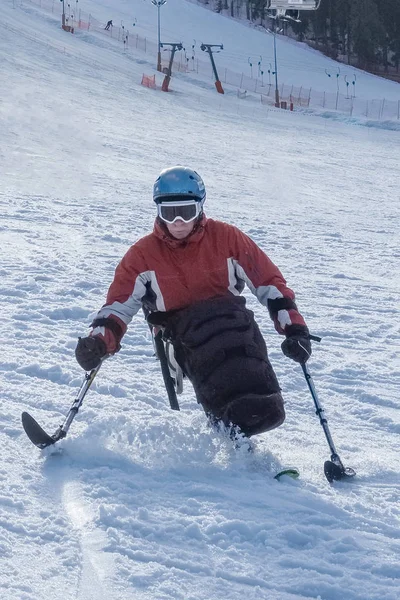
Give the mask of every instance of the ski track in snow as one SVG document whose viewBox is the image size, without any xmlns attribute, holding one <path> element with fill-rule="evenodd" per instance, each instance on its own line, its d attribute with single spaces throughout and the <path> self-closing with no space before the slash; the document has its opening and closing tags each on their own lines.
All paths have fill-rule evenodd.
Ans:
<svg viewBox="0 0 400 600">
<path fill-rule="evenodd" d="M 88 600 L 97 600 L 103 598 L 118 598 L 121 592 L 115 593 L 110 589 L 110 585 L 104 578 L 112 577 L 114 569 L 111 555 L 102 551 L 106 545 L 106 535 L 99 529 L 93 529 L 92 524 L 94 520 L 79 485 L 75 480 L 64 484 L 62 498 L 66 513 L 75 529 L 79 532 L 81 552 L 81 571 L 78 589 L 76 596 L 77 600 L 81 599 Z"/>
<path fill-rule="evenodd" d="M 9 600 L 210 600 L 218 597 L 233 600 L 399 600 L 400 476 L 398 463 L 400 364 L 398 134 L 276 111 L 238 101 L 231 90 L 221 100 L 206 80 L 176 76 L 171 95 L 154 92 L 138 86 L 143 72 L 151 69 L 154 56 L 123 60 L 115 43 L 99 36 L 65 35 L 55 18 L 25 3 L 15 8 L 10 0 L 2 6 L 3 94 L 0 106 L 1 243 L 0 284 L 3 342 L 0 360 L 0 597 Z M 284 358 L 266 311 L 247 293 L 248 302 L 262 328 L 286 399 L 287 421 L 280 429 L 258 437 L 254 456 L 233 452 L 229 445 L 209 429 L 188 385 L 181 399 L 181 413 L 170 412 L 145 321 L 137 315 L 124 339 L 121 352 L 103 365 L 59 453 L 41 453 L 28 442 L 20 424 L 20 413 L 27 409 L 51 434 L 62 421 L 84 377 L 73 357 L 76 342 L 103 301 L 115 267 L 131 243 L 151 229 L 154 215 L 150 188 L 161 167 L 182 162 L 195 165 L 208 185 L 207 213 L 240 226 L 270 255 L 288 279 L 312 332 L 323 337 L 309 364 L 341 458 L 358 472 L 354 482 L 329 485 L 323 475 L 323 463 L 330 455 L 300 368 Z M 198 27 L 218 26 L 228 40 L 237 25 L 192 5 L 171 0 L 162 14 L 169 32 L 177 31 L 168 6 L 179 6 L 180 14 Z M 128 19 L 131 3 L 101 1 L 81 8 Z M 154 7 L 136 3 L 138 26 L 154 33 Z M 302 478 L 276 482 L 272 476 L 280 464 L 298 466 Z M 365 75 L 365 96 L 381 97 L 387 83 Z M 283 59 L 286 45 L 278 44 Z"/>
</svg>

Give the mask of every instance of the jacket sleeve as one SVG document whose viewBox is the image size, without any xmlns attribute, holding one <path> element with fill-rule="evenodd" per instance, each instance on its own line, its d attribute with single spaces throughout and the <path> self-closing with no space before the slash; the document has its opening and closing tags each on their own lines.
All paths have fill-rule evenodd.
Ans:
<svg viewBox="0 0 400 600">
<path fill-rule="evenodd" d="M 286 326 L 295 325 L 306 326 L 304 319 L 299 312 L 295 303 L 295 294 L 286 284 L 284 277 L 278 268 L 260 248 L 246 235 L 235 227 L 230 226 L 230 243 L 236 277 L 240 280 L 244 281 L 251 291 L 263 305 L 267 307 L 276 329 L 279 333 L 284 334 Z"/>
<path fill-rule="evenodd" d="M 134 245 L 130 248 L 116 268 L 114 279 L 108 291 L 106 302 L 97 314 L 92 324 L 92 330 L 90 334 L 102 337 L 106 344 L 108 353 L 112 354 L 120 350 L 120 343 L 129 323 L 142 306 L 142 299 L 147 290 L 146 286 L 148 277 L 145 262 L 140 252 Z"/>
</svg>

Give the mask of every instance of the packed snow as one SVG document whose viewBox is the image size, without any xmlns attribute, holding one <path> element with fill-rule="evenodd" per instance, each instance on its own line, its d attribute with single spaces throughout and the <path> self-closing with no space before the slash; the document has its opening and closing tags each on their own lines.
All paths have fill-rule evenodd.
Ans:
<svg viewBox="0 0 400 600">
<path fill-rule="evenodd" d="M 0 226 L 2 324 L 0 446 L 0 597 L 9 600 L 213 600 L 218 597 L 233 600 L 398 600 L 400 585 L 400 500 L 399 435 L 400 343 L 399 132 L 345 117 L 286 111 L 239 99 L 233 87 L 218 95 L 211 80 L 182 72 L 171 78 L 170 93 L 160 91 L 163 76 L 155 71 L 156 56 L 138 51 L 124 53 L 117 41 L 98 31 L 61 31 L 58 5 L 54 14 L 39 1 L 3 0 L 1 10 L 0 191 L 2 206 Z M 52 434 L 68 412 L 85 375 L 74 359 L 74 346 L 103 302 L 117 264 L 131 243 L 151 230 L 155 214 L 151 193 L 153 182 L 161 169 L 178 163 L 197 169 L 207 183 L 207 215 L 235 224 L 253 238 L 283 272 L 312 333 L 323 337 L 308 363 L 342 461 L 358 472 L 353 481 L 328 484 L 322 466 L 331 455 L 300 368 L 281 353 L 280 341 L 265 310 L 247 290 L 246 296 L 263 332 L 286 400 L 287 421 L 278 429 L 255 438 L 255 453 L 235 452 L 230 443 L 209 428 L 187 382 L 178 413 L 170 409 L 146 323 L 140 314 L 132 321 L 119 354 L 104 363 L 65 439 L 52 449 L 41 452 L 30 443 L 21 426 L 21 411 L 28 411 Z M 170 0 L 161 10 L 161 23 L 169 41 L 224 43 L 217 63 L 233 70 L 243 69 L 249 57 L 272 51 L 272 36 L 183 0 Z M 156 10 L 148 0 L 81 0 L 80 7 L 101 21 L 132 22 L 154 45 L 157 40 Z M 332 60 L 279 37 L 278 46 L 282 76 L 288 84 L 322 87 Z M 363 97 L 400 99 L 400 85 L 359 72 L 357 86 Z M 302 474 L 298 480 L 272 478 L 279 466 L 297 466 Z M 156 76 L 157 91 L 140 86 L 143 73 Z"/>
</svg>

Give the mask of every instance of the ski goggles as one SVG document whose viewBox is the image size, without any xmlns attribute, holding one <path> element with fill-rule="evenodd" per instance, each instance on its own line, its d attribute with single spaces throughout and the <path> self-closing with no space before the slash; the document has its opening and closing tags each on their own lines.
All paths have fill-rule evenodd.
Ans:
<svg viewBox="0 0 400 600">
<path fill-rule="evenodd" d="M 186 223 L 192 222 L 200 215 L 202 208 L 202 203 L 194 200 L 188 200 L 175 203 L 173 202 L 169 202 L 159 203 L 157 206 L 158 212 L 158 216 L 165 222 L 172 224 L 179 220 L 181 220 Z"/>
</svg>

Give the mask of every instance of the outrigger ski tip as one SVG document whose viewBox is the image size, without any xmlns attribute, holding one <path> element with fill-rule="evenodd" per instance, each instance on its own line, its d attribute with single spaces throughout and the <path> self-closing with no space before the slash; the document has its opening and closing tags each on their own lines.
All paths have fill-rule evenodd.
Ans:
<svg viewBox="0 0 400 600">
<path fill-rule="evenodd" d="M 85 375 L 85 379 L 82 383 L 77 396 L 74 401 L 63 422 L 58 428 L 52 436 L 46 433 L 33 417 L 27 412 L 22 412 L 22 423 L 24 430 L 31 442 L 39 448 L 43 449 L 56 443 L 61 439 L 65 438 L 72 422 L 81 407 L 83 400 L 103 362 L 100 362 L 98 366 Z"/>
<path fill-rule="evenodd" d="M 25 432 L 32 443 L 38 447 L 38 448 L 43 449 L 55 443 L 57 440 L 53 437 L 47 434 L 43 429 L 37 422 L 29 413 L 23 412 L 21 416 L 23 428 L 24 428 Z"/>
<path fill-rule="evenodd" d="M 338 481 L 342 480 L 347 481 L 351 480 L 356 474 L 355 470 L 350 467 L 344 467 L 341 462 L 335 462 L 331 460 L 324 463 L 324 473 L 329 483 L 333 483 L 334 481 Z"/>
</svg>

